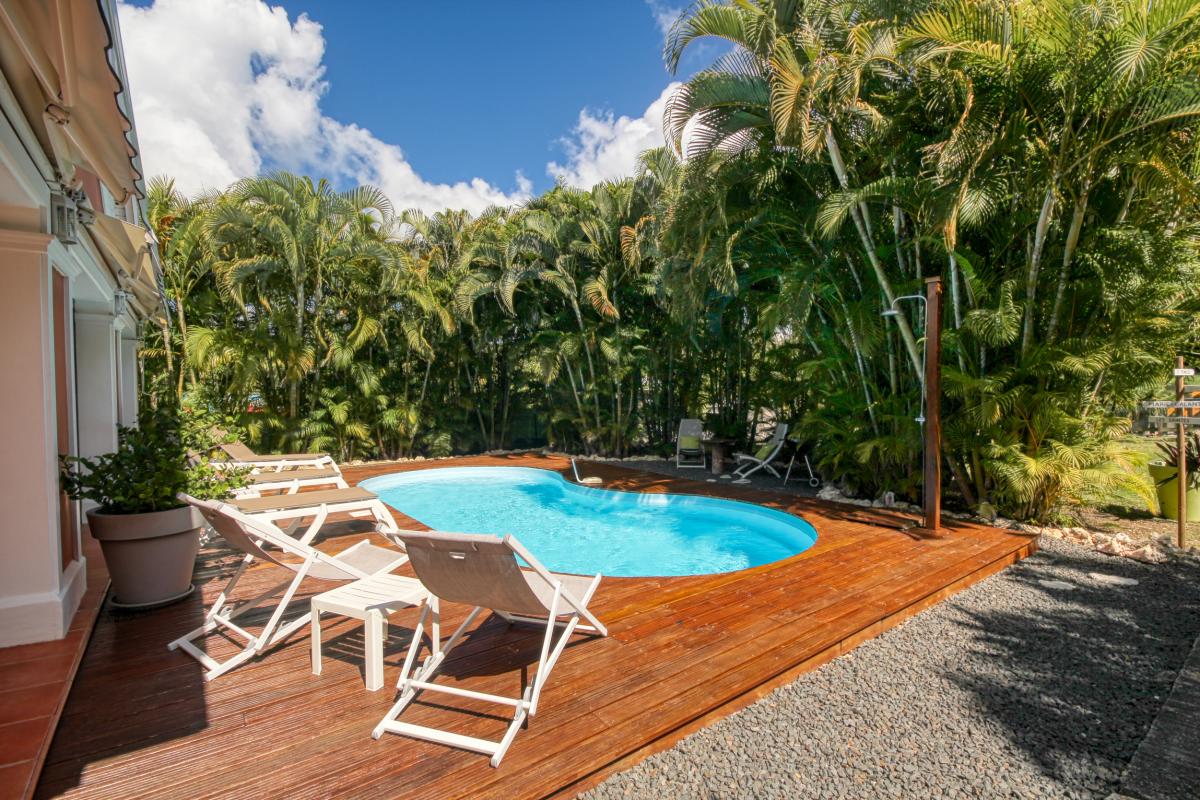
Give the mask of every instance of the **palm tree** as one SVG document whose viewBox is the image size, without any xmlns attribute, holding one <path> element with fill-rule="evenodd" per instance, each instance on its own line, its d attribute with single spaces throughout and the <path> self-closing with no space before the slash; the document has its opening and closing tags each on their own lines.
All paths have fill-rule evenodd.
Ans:
<svg viewBox="0 0 1200 800">
<path fill-rule="evenodd" d="M 1062 228 L 1061 259 L 1043 341 L 1053 341 L 1059 334 L 1067 284 L 1096 184 L 1115 174 L 1133 189 L 1130 166 L 1167 149 L 1178 128 L 1200 115 L 1200 90 L 1195 79 L 1200 63 L 1194 39 L 1200 31 L 1200 2 L 1188 0 L 1149 3 L 1126 0 L 1101 6 L 1082 0 L 1041 0 L 1019 3 L 964 2 L 933 10 L 915 19 L 905 38 L 920 64 L 989 76 L 992 98 L 984 97 L 964 111 L 956 146 L 967 140 L 977 150 L 972 164 L 980 162 L 1013 116 L 1020 116 L 1027 140 L 1035 144 L 1042 199 L 1027 260 L 1024 310 L 1020 351 L 1025 356 L 1034 343 L 1041 267 L 1059 206 L 1067 205 L 1070 220 Z M 1017 103 L 1004 110 L 988 100 L 998 96 Z"/>
<path fill-rule="evenodd" d="M 896 296 L 875 239 L 875 225 L 867 203 L 854 199 L 856 190 L 839 141 L 838 128 L 862 140 L 878 122 L 879 112 L 865 98 L 864 83 L 885 72 L 894 55 L 895 28 L 879 18 L 856 14 L 856 3 L 817 3 L 811 8 L 798 0 L 762 0 L 733 4 L 702 0 L 678 19 L 668 38 L 665 55 L 669 69 L 676 70 L 687 47 L 698 40 L 716 36 L 734 45 L 734 51 L 681 86 L 671 100 L 663 122 L 676 149 L 681 152 L 688 133 L 688 157 L 716 150 L 739 151 L 765 140 L 784 147 L 794 147 L 807 157 L 823 151 L 844 195 L 853 201 L 845 204 L 885 303 L 890 307 Z M 921 355 L 906 316 L 894 317 L 915 373 L 921 372 Z"/>
<path fill-rule="evenodd" d="M 328 277 L 340 268 L 388 258 L 387 248 L 372 227 L 364 224 L 364 215 L 385 219 L 391 215 L 390 201 L 372 186 L 337 193 L 328 182 L 284 173 L 239 181 L 228 193 L 229 201 L 216 205 L 209 218 L 209 233 L 220 248 L 221 259 L 214 267 L 220 284 L 245 310 L 251 305 L 264 314 L 284 346 L 289 418 L 296 421 L 300 415 L 300 389 L 302 381 L 318 365 L 318 346 L 328 344 L 319 326 Z"/>
</svg>

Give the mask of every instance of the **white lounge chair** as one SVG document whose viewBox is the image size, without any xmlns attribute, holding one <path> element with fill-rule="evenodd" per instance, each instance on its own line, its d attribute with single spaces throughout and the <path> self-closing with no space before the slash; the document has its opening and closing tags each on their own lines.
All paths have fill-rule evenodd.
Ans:
<svg viewBox="0 0 1200 800">
<path fill-rule="evenodd" d="M 200 662 L 205 669 L 204 680 L 212 680 L 260 654 L 309 622 L 310 611 L 284 624 L 283 617 L 301 583 L 309 577 L 330 581 L 352 581 L 390 572 L 408 560 L 402 552 L 372 545 L 366 539 L 335 555 L 323 553 L 305 542 L 294 539 L 263 517 L 244 514 L 227 503 L 200 500 L 184 495 L 179 498 L 194 506 L 227 543 L 244 554 L 243 559 L 205 617 L 203 624 L 171 642 L 167 649 L 180 649 Z M 235 605 L 230 599 L 246 569 L 255 560 L 273 563 L 291 572 L 291 576 L 258 595 Z M 246 641 L 241 650 L 222 661 L 218 661 L 193 643 L 219 630 L 230 638 L 238 637 Z M 269 619 L 257 634 L 251 633 L 233 620 L 269 602 L 276 604 Z"/>
<path fill-rule="evenodd" d="M 298 540 L 307 545 L 314 540 L 330 514 L 343 513 L 359 518 L 369 517 L 374 520 L 378 533 L 390 534 L 398 530 L 390 512 L 376 494 L 360 487 L 352 487 L 265 496 L 233 498 L 227 501 L 240 512 L 276 524 L 286 521 L 291 523 L 283 530 L 294 537 L 298 526 L 306 519 L 312 519 Z"/>
<path fill-rule="evenodd" d="M 749 482 L 749 476 L 760 469 L 765 469 L 776 477 L 780 477 L 779 473 L 771 466 L 771 462 L 779 453 L 785 444 L 788 427 L 787 423 L 778 423 L 771 438 L 757 449 L 754 454 L 736 453 L 735 460 L 742 464 L 733 473 L 736 482 Z"/>
<path fill-rule="evenodd" d="M 331 469 L 340 473 L 340 468 L 328 453 L 260 454 L 256 453 L 240 441 L 218 444 L 217 449 L 221 450 L 233 463 L 243 466 L 249 466 L 261 471 L 278 471 L 300 469 Z"/>
<path fill-rule="evenodd" d="M 700 420 L 694 419 L 682 419 L 680 422 L 677 437 L 676 465 L 680 468 L 704 468 L 706 464 L 705 455 L 701 441 L 703 434 L 703 426 Z"/>
<path fill-rule="evenodd" d="M 282 492 L 288 494 L 295 494 L 302 488 L 309 488 L 321 486 L 343 489 L 349 488 L 348 483 L 337 469 L 297 469 L 284 471 L 256 472 L 246 476 L 248 483 L 234 492 L 235 497 L 242 498 L 261 497 L 263 492 Z"/>
<path fill-rule="evenodd" d="M 397 687 L 400 696 L 372 732 L 375 739 L 389 732 L 488 754 L 492 766 L 497 767 L 526 718 L 535 716 L 540 694 L 549 675 L 572 634 L 577 631 L 606 636 L 606 627 L 586 608 L 602 578 L 550 573 L 513 536 L 402 532 L 398 534 L 409 555 L 414 571 L 432 597 L 422 609 Z M 537 669 L 520 699 L 434 684 L 431 679 L 483 609 L 490 609 L 510 622 L 530 623 L 546 627 Z M 498 742 L 398 721 L 398 717 L 421 691 L 432 691 L 510 706 L 515 710 L 512 721 Z M 475 607 L 443 645 L 440 638 L 439 601 L 462 603 Z M 426 619 L 431 622 L 431 652 L 418 670 L 413 670 L 423 639 Z M 518 555 L 532 569 L 522 569 L 517 560 Z M 558 627 L 563 629 L 556 642 L 553 634 Z"/>
</svg>

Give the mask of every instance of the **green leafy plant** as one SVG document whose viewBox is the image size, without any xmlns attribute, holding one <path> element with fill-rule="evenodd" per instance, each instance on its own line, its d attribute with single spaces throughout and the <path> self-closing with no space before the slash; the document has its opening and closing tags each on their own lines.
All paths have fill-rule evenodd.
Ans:
<svg viewBox="0 0 1200 800">
<path fill-rule="evenodd" d="M 201 399 L 189 396 L 184 399 L 179 412 L 179 423 L 180 433 L 185 443 L 190 450 L 202 453 L 210 453 L 221 445 L 247 439 L 247 432 L 236 414 L 217 411 L 210 408 Z"/>
<path fill-rule="evenodd" d="M 728 415 L 710 414 L 705 416 L 704 425 L 705 429 L 715 437 L 743 442 L 748 438 L 749 426 L 744 420 L 731 419 Z"/>
<path fill-rule="evenodd" d="M 104 514 L 132 514 L 160 511 L 180 507 L 178 495 L 183 492 L 202 499 L 221 499 L 234 489 L 245 485 L 244 470 L 216 466 L 205 457 L 191 455 L 181 431 L 177 411 L 166 406 L 144 411 L 137 427 L 120 427 L 117 451 L 92 458 L 64 456 L 60 461 L 60 483 L 70 499 L 95 501 Z"/>
<path fill-rule="evenodd" d="M 618 456 L 634 451 L 670 453 L 678 420 L 705 408 L 712 433 L 746 442 L 749 419 L 795 419 L 822 477 L 864 497 L 891 491 L 915 500 L 921 487 L 922 305 L 892 301 L 925 291 L 925 278 L 942 277 L 943 483 L 948 506 L 1045 522 L 1106 497 L 1151 494 L 1153 487 L 1116 425 L 1168 379 L 1173 356 L 1200 348 L 1200 196 L 1196 182 L 1200 0 L 1149 4 L 1132 0 L 928 0 L 894 3 L 704 0 L 690 4 L 664 43 L 668 70 L 702 57 L 703 41 L 722 41 L 721 57 L 673 89 L 666 118 L 667 146 L 645 151 L 631 175 L 586 189 L 560 184 L 521 205 L 481 211 L 396 209 L 372 186 L 337 191 L 328 181 L 281 173 L 240 181 L 224 192 L 185 199 L 167 179 L 147 183 L 147 217 L 159 240 L 168 315 L 146 324 L 140 351 L 144 394 L 200 408 L 194 425 L 231 431 L 259 451 L 331 449 L 343 460 L 535 446 Z"/>
<path fill-rule="evenodd" d="M 1200 432 L 1194 432 L 1184 438 L 1188 489 L 1200 488 Z M 1179 449 L 1177 445 L 1166 441 L 1156 443 L 1159 451 L 1163 453 L 1166 464 L 1172 466 L 1177 466 L 1179 462 Z M 1161 486 L 1175 479 L 1174 474 L 1172 476 L 1158 482 L 1157 486 Z"/>
</svg>

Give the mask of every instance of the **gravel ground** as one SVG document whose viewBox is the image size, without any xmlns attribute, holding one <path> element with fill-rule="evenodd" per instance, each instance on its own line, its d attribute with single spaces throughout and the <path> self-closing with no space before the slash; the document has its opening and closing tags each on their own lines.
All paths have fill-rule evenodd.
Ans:
<svg viewBox="0 0 1200 800">
<path fill-rule="evenodd" d="M 1118 788 L 1120 776 L 1164 701 L 1200 629 L 1200 566 L 1193 560 L 1155 567 L 1107 556 L 1065 542 L 1043 539 L 1042 552 L 942 603 L 838 659 L 618 775 L 583 796 L 594 799 L 629 798 L 1103 798 Z M 1092 572 L 1138 579 L 1137 586 L 1113 586 L 1089 577 Z M 1067 581 L 1074 589 L 1045 586 L 1040 581 Z"/>
</svg>

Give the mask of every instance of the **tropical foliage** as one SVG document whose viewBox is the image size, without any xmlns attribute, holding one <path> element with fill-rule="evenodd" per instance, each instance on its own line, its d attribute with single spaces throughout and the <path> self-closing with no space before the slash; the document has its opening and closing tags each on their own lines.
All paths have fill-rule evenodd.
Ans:
<svg viewBox="0 0 1200 800">
<path fill-rule="evenodd" d="M 747 438 L 778 414 L 812 442 L 821 473 L 857 492 L 916 494 L 920 470 L 922 305 L 904 300 L 934 275 L 945 281 L 945 471 L 958 503 L 1040 520 L 1064 512 L 1088 488 L 1138 485 L 1120 442 L 1135 404 L 1165 383 L 1175 353 L 1195 350 L 1200 262 L 1200 0 L 808 0 L 700 0 L 669 33 L 664 56 L 672 69 L 697 41 L 719 39 L 727 54 L 683 83 L 666 110 L 667 147 L 645 153 L 635 176 L 584 191 L 561 185 L 525 205 L 482 213 L 395 211 L 376 189 L 336 190 L 325 182 L 284 174 L 243 180 L 219 195 L 186 200 L 162 179 L 152 184 L 151 211 L 161 245 L 172 325 L 148 332 L 144 352 L 151 392 L 176 394 L 194 408 L 232 418 L 259 447 L 331 449 L 341 458 L 431 455 L 536 445 L 616 455 L 665 446 L 679 417 L 705 415 L 713 428 Z"/>
<path fill-rule="evenodd" d="M 232 490 L 245 486 L 247 470 L 216 463 L 194 447 L 205 449 L 206 445 L 189 435 L 172 404 L 162 403 L 156 407 L 144 406 L 137 427 L 120 427 L 118 446 L 115 451 L 92 458 L 60 456 L 60 482 L 63 490 L 72 500 L 87 500 L 98 504 L 100 512 L 112 514 L 131 514 L 155 512 L 181 507 L 179 496 L 184 493 L 200 499 L 226 498 Z"/>
</svg>

